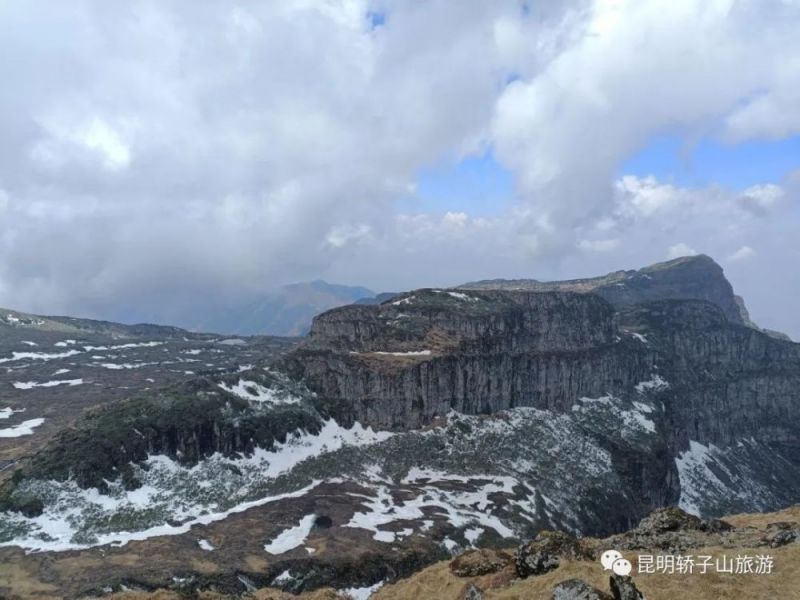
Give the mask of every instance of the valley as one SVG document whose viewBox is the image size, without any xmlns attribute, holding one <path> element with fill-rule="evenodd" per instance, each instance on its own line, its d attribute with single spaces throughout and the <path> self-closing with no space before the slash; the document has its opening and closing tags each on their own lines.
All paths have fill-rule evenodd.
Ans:
<svg viewBox="0 0 800 600">
<path fill-rule="evenodd" d="M 377 304 L 355 303 L 318 314 L 306 338 L 223 336 L 156 326 L 136 326 L 0 311 L 0 593 L 12 598 L 76 598 L 161 590 L 185 594 L 310 593 L 357 590 L 356 598 L 404 598 L 403 581 L 422 581 L 452 557 L 475 548 L 511 549 L 550 529 L 580 538 L 608 538 L 636 528 L 652 512 L 671 505 L 705 519 L 781 510 L 800 501 L 800 345 L 751 324 L 718 265 L 702 255 L 580 282 L 538 285 L 490 281 L 449 289 L 425 289 L 393 294 Z M 761 542 L 743 534 L 724 543 L 745 548 Z M 713 547 L 725 541 L 714 537 L 701 543 Z M 486 597 L 515 597 L 491 590 Z M 496 589 L 514 588 L 510 578 Z"/>
</svg>

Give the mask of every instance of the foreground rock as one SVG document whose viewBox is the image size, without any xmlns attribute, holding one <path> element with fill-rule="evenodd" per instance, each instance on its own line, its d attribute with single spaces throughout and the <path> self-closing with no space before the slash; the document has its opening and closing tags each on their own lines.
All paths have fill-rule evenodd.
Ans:
<svg viewBox="0 0 800 600">
<path fill-rule="evenodd" d="M 609 583 L 611 592 L 614 600 L 644 600 L 644 597 L 638 589 L 630 576 L 611 575 Z"/>
<path fill-rule="evenodd" d="M 591 586 L 585 582 L 579 579 L 571 579 L 558 584 L 553 588 L 552 595 L 552 600 L 611 600 L 611 596 Z"/>
<path fill-rule="evenodd" d="M 584 543 L 566 534 L 560 532 L 544 531 L 539 533 L 533 541 L 520 547 L 516 554 L 515 562 L 517 573 L 522 578 L 544 574 L 558 567 L 561 559 L 576 560 L 593 560 L 594 556 L 591 550 L 586 547 Z"/>
</svg>

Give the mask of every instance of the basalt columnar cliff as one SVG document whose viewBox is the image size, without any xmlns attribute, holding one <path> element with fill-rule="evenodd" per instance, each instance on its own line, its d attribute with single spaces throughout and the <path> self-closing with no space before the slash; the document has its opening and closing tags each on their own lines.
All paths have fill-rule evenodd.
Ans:
<svg viewBox="0 0 800 600">
<path fill-rule="evenodd" d="M 232 593 L 270 584 L 294 592 L 326 585 L 362 590 L 407 574 L 460 549 L 525 541 L 544 528 L 579 534 L 609 535 L 628 529 L 658 506 L 677 505 L 702 517 L 777 509 L 800 501 L 800 344 L 766 334 L 749 321 L 719 265 L 701 255 L 595 279 L 557 283 L 490 281 L 449 289 L 423 289 L 395 295 L 376 305 L 352 304 L 317 315 L 306 340 L 284 344 L 260 339 L 219 340 L 171 331 L 168 338 L 138 344 L 176 359 L 247 351 L 247 364 L 227 366 L 205 361 L 178 381 L 125 382 L 131 394 L 96 403 L 18 452 L 0 487 L 0 555 L 29 569 L 45 554 L 57 563 L 89 554 L 99 567 L 81 575 L 49 567 L 68 597 L 103 588 L 163 586 L 176 579 L 193 588 L 213 586 Z M 14 380 L 43 361 L 74 361 L 70 369 L 89 369 L 111 351 L 75 338 L 72 353 L 13 352 L 5 361 Z M 37 398 L 17 396 L 0 405 L 19 441 L 25 430 L 16 420 L 38 417 Z M 59 410 L 51 402 L 42 417 L 55 422 Z M 83 382 L 57 389 L 78 394 Z M 17 548 L 42 551 L 30 557 Z"/>
</svg>

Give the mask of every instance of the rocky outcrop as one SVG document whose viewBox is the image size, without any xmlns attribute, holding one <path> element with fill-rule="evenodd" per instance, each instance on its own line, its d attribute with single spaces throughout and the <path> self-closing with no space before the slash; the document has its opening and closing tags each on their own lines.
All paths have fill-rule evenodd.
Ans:
<svg viewBox="0 0 800 600">
<path fill-rule="evenodd" d="M 571 293 L 542 294 L 519 292 L 458 293 L 422 289 L 380 306 L 349 306 L 324 313 L 315 319 L 310 342 L 287 360 L 284 367 L 309 381 L 324 403 L 342 419 L 355 419 L 378 427 L 411 428 L 422 426 L 453 410 L 470 414 L 490 413 L 519 405 L 568 411 L 576 398 L 601 396 L 609 391 L 631 386 L 649 375 L 653 357 L 640 351 L 634 339 L 618 337 L 612 307 L 598 297 Z"/>
<path fill-rule="evenodd" d="M 521 578 L 540 575 L 559 567 L 561 559 L 576 560 L 594 560 L 592 550 L 579 540 L 565 533 L 548 531 L 542 531 L 530 542 L 520 547 L 517 551 L 515 558 L 515 562 L 517 573 Z"/>
<path fill-rule="evenodd" d="M 469 551 L 455 558 L 449 565 L 451 573 L 459 577 L 475 577 L 498 572 L 510 563 L 512 559 L 510 554 L 501 550 L 491 549 L 476 549 L 478 550 Z"/>
<path fill-rule="evenodd" d="M 639 270 L 619 271 L 599 277 L 566 281 L 544 282 L 533 280 L 491 280 L 468 283 L 459 287 L 463 289 L 488 290 L 493 289 L 539 291 L 569 291 L 598 294 L 618 309 L 657 300 L 704 300 L 719 306 L 723 313 L 730 322 L 740 324 L 751 324 L 742 300 L 734 295 L 732 287 L 725 277 L 722 268 L 712 259 L 705 255 L 683 257 L 652 265 Z"/>
<path fill-rule="evenodd" d="M 609 586 L 614 600 L 644 600 L 644 597 L 638 589 L 630 576 L 622 576 L 614 574 L 610 577 Z"/>
<path fill-rule="evenodd" d="M 579 579 L 571 579 L 558 583 L 552 590 L 552 600 L 611 600 L 611 596 L 591 586 L 585 582 Z"/>
<path fill-rule="evenodd" d="M 572 415 L 585 399 L 614 398 L 633 403 L 645 400 L 652 434 L 645 445 L 619 438 L 618 422 L 584 423 L 612 455 L 615 469 L 644 502 L 643 510 L 678 501 L 682 484 L 679 458 L 696 444 L 713 450 L 720 475 L 716 501 L 697 507 L 706 514 L 775 508 L 800 496 L 800 346 L 744 325 L 732 311 L 733 294 L 719 267 L 705 256 L 657 265 L 626 275 L 622 286 L 608 284 L 581 291 L 419 290 L 396 296 L 377 306 L 358 305 L 333 310 L 316 317 L 309 341 L 288 356 L 282 366 L 315 389 L 319 410 L 344 422 L 355 420 L 380 428 L 422 428 L 449 413 L 488 414 L 515 407 L 531 407 Z M 733 498 L 727 491 L 758 480 L 757 493 Z M 703 297 L 699 299 L 652 299 L 672 294 Z M 648 290 L 637 295 L 621 290 L 637 288 Z"/>
</svg>

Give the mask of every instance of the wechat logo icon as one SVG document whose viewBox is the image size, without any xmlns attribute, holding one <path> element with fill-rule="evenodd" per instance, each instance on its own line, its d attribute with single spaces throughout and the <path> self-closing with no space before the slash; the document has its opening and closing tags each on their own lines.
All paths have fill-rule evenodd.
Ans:
<svg viewBox="0 0 800 600">
<path fill-rule="evenodd" d="M 600 560 L 604 570 L 610 570 L 618 576 L 626 576 L 630 575 L 632 568 L 631 562 L 624 558 L 620 552 L 616 550 L 606 550 L 601 556 Z"/>
</svg>

